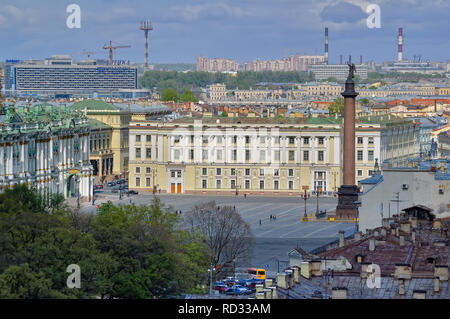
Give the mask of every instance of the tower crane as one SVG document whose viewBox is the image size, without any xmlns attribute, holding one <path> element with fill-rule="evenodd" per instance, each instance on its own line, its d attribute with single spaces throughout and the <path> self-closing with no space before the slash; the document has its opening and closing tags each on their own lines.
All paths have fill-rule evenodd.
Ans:
<svg viewBox="0 0 450 319">
<path fill-rule="evenodd" d="M 132 47 L 130 45 L 126 45 L 112 46 L 112 41 L 109 41 L 109 45 L 105 45 L 101 48 L 106 49 L 110 50 L 109 51 L 109 63 L 112 64 L 113 56 L 113 51 L 118 48 L 128 48 Z"/>
</svg>

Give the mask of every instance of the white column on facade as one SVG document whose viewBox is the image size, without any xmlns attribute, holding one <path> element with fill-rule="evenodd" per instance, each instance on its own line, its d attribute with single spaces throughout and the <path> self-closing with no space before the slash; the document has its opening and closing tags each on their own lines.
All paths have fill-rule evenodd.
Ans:
<svg viewBox="0 0 450 319">
<path fill-rule="evenodd" d="M 282 150 L 280 156 L 281 163 L 285 163 L 287 162 L 287 158 L 286 149 L 287 138 L 286 136 L 282 136 L 281 138 L 280 136 L 280 142 L 282 146 Z"/>
<path fill-rule="evenodd" d="M 158 160 L 159 162 L 163 162 L 164 150 L 163 140 L 163 136 L 162 135 L 158 135 Z"/>
<path fill-rule="evenodd" d="M 4 179 L 5 170 L 4 155 L 5 146 L 0 146 L 0 177 L 2 177 Z"/>
<path fill-rule="evenodd" d="M 325 163 L 330 164 L 330 136 L 326 136 L 324 139 L 325 148 L 324 153 L 324 155 Z"/>
<path fill-rule="evenodd" d="M 368 138 L 369 137 L 365 136 L 363 138 L 363 162 L 366 166 L 368 163 Z"/>
</svg>

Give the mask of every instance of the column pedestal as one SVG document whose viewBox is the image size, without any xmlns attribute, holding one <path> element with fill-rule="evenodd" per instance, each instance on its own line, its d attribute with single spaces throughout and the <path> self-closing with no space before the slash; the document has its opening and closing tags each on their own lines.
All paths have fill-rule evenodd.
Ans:
<svg viewBox="0 0 450 319">
<path fill-rule="evenodd" d="M 355 218 L 355 208 L 357 206 L 353 203 L 358 200 L 358 187 L 355 185 L 342 185 L 338 191 L 338 204 L 336 208 L 336 219 L 351 219 Z"/>
</svg>

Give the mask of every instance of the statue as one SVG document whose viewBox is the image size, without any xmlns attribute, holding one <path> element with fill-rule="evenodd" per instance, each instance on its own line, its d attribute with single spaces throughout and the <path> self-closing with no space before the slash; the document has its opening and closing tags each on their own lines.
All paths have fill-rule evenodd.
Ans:
<svg viewBox="0 0 450 319">
<path fill-rule="evenodd" d="M 347 80 L 353 79 L 354 78 L 354 74 L 356 71 L 356 69 L 355 64 L 351 63 L 353 64 L 348 63 L 349 69 L 349 74 Z"/>
</svg>

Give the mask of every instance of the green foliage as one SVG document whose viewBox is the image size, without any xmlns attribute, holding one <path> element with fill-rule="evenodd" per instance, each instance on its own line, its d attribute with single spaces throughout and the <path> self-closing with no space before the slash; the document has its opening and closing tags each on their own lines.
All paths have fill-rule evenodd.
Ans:
<svg viewBox="0 0 450 319">
<path fill-rule="evenodd" d="M 370 102 L 368 98 L 363 98 L 360 100 L 360 104 L 363 105 L 368 105 Z"/>
<path fill-rule="evenodd" d="M 228 117 L 228 113 L 224 110 L 223 112 L 222 110 L 221 117 Z"/>
<path fill-rule="evenodd" d="M 197 92 L 199 88 L 209 86 L 207 85 L 218 83 L 224 83 L 230 89 L 248 89 L 256 86 L 259 82 L 288 83 L 302 83 L 314 80 L 313 73 L 295 71 L 291 72 L 274 72 L 270 71 L 256 72 L 239 72 L 235 75 L 227 74 L 218 72 L 216 73 L 202 72 L 150 71 L 146 71 L 139 80 L 140 87 L 152 89 L 156 87 L 159 93 L 163 92 L 166 88 L 173 88 L 179 93 L 183 92 L 187 89 Z"/>
<path fill-rule="evenodd" d="M 177 102 L 179 98 L 177 92 L 172 88 L 170 87 L 166 89 L 162 92 L 161 100 L 164 101 L 170 101 Z"/>
<path fill-rule="evenodd" d="M 198 102 L 198 100 L 192 92 L 193 91 L 187 90 L 181 95 L 181 101 L 186 102 Z"/>
<path fill-rule="evenodd" d="M 329 111 L 330 115 L 341 114 L 339 115 L 344 115 L 344 98 L 340 97 L 334 101 L 334 102 L 329 105 Z"/>
<path fill-rule="evenodd" d="M 208 260 L 205 245 L 199 237 L 179 229 L 179 221 L 177 215 L 165 207 L 156 196 L 150 205 L 126 205 L 116 206 L 109 202 L 101 206 L 97 215 L 83 214 L 72 211 L 62 204 L 59 197 L 47 198 L 35 190 L 22 186 L 0 193 L 0 298 L 159 298 L 197 291 L 199 286 L 206 280 L 205 275 Z M 66 287 L 67 274 L 66 269 L 69 264 L 78 264 L 81 269 L 81 289 L 70 289 Z"/>
</svg>

